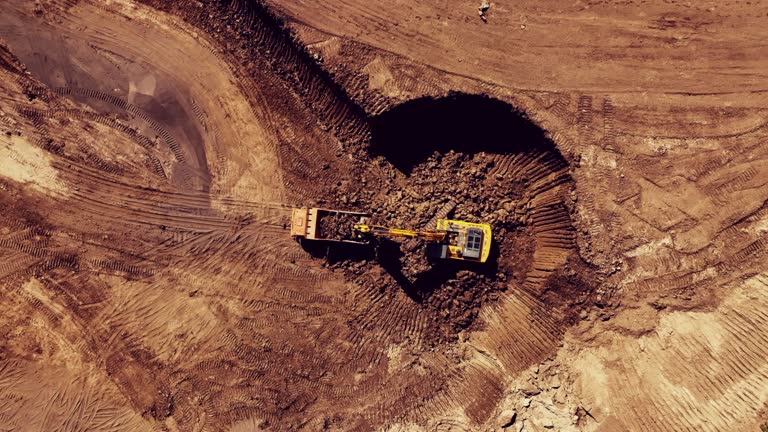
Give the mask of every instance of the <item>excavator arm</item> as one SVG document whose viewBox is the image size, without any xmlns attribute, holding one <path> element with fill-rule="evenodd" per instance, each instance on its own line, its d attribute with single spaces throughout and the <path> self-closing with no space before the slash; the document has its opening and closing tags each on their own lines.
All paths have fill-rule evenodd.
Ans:
<svg viewBox="0 0 768 432">
<path fill-rule="evenodd" d="M 359 224 L 354 224 L 354 231 L 362 235 L 369 235 L 391 237 L 419 238 L 429 241 L 443 241 L 447 234 L 445 231 L 433 230 L 428 230 L 418 231 L 384 227 L 375 225 Z"/>
</svg>

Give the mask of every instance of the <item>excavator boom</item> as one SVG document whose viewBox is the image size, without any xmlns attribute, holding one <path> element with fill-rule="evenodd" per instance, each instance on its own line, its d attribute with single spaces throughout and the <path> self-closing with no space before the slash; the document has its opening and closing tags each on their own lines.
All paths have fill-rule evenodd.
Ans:
<svg viewBox="0 0 768 432">
<path fill-rule="evenodd" d="M 414 238 L 419 238 L 431 241 L 441 241 L 445 239 L 446 235 L 445 231 L 430 230 L 418 231 L 384 227 L 375 225 L 359 224 L 355 224 L 353 228 L 355 232 L 362 234 L 370 234 L 378 236 Z"/>
</svg>

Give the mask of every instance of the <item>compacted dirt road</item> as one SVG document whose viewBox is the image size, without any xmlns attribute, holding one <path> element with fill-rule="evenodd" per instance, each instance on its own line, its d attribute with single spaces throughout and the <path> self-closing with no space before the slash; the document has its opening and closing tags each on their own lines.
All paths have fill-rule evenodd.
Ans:
<svg viewBox="0 0 768 432">
<path fill-rule="evenodd" d="M 0 17 L 0 430 L 251 431 L 261 430 L 450 431 L 458 430 L 667 431 L 758 430 L 768 419 L 768 180 L 766 48 L 761 40 L 768 10 L 759 5 L 658 2 L 592 2 L 568 4 L 452 2 L 318 1 L 6 0 Z M 317 206 L 369 212 L 375 224 L 429 230 L 440 216 L 492 224 L 492 260 L 485 266 L 425 262 L 420 242 L 382 240 L 363 248 L 300 244 L 288 236 L 292 206 Z"/>
</svg>

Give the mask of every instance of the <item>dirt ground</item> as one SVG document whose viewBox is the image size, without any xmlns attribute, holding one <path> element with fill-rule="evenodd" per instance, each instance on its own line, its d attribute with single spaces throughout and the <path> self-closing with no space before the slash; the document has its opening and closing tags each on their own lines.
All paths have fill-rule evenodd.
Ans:
<svg viewBox="0 0 768 432">
<path fill-rule="evenodd" d="M 768 21 L 768 6 L 752 2 L 538 2 L 305 0 L 301 1 L 5 0 L 0 21 L 0 429 L 15 431 L 495 431 L 757 431 L 768 419 L 768 131 L 768 48 L 761 44 Z M 290 211 L 296 205 L 370 212 L 375 225 L 431 230 L 439 217 L 492 224 L 492 258 L 488 264 L 427 262 L 421 241 L 382 239 L 369 246 L 303 246 L 289 237 Z"/>
</svg>

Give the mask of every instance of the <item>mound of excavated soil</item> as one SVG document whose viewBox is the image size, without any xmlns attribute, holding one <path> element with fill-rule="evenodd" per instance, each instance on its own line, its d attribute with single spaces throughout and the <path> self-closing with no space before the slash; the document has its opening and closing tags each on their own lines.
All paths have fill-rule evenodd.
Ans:
<svg viewBox="0 0 768 432">
<path fill-rule="evenodd" d="M 358 222 L 358 218 L 348 214 L 340 213 L 338 214 L 325 214 L 319 218 L 317 227 L 319 236 L 324 239 L 343 240 L 351 240 L 353 237 L 353 225 Z"/>
<path fill-rule="evenodd" d="M 465 95 L 456 95 L 444 100 L 418 101 L 403 107 L 403 112 L 386 113 L 374 122 L 376 134 L 366 156 L 392 174 L 387 177 L 366 178 L 364 182 L 341 185 L 334 190 L 327 206 L 353 207 L 372 213 L 373 224 L 414 230 L 433 229 L 439 217 L 491 224 L 493 233 L 491 258 L 485 264 L 452 260 L 428 260 L 425 253 L 426 242 L 416 239 L 376 239 L 376 260 L 351 252 L 333 264 L 344 271 L 350 281 L 384 291 L 399 290 L 405 292 L 430 319 L 429 340 L 436 342 L 454 339 L 460 330 L 474 327 L 482 306 L 497 299 L 507 289 L 528 290 L 567 291 L 568 286 L 555 284 L 546 275 L 559 264 L 536 262 L 536 253 L 544 248 L 551 237 L 559 239 L 558 245 L 568 248 L 571 228 L 568 212 L 568 177 L 562 171 L 566 165 L 543 134 L 507 105 L 489 99 Z M 535 197 L 543 191 L 550 194 L 542 212 L 544 225 L 556 222 L 550 229 L 537 228 Z M 561 307 L 561 299 L 555 293 L 551 300 L 552 309 Z M 474 127 L 482 121 L 491 122 L 479 131 Z"/>
</svg>

